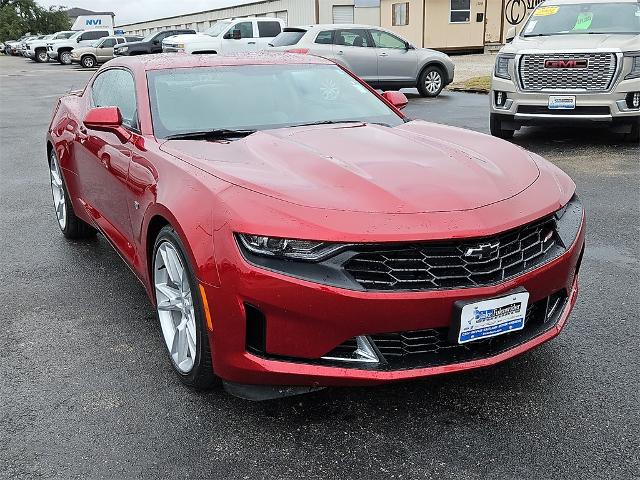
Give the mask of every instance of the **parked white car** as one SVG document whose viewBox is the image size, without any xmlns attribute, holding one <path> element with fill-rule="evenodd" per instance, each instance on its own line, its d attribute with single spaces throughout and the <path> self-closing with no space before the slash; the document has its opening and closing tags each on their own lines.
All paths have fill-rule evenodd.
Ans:
<svg viewBox="0 0 640 480">
<path fill-rule="evenodd" d="M 47 54 L 47 44 L 59 40 L 63 40 L 67 39 L 74 34 L 78 32 L 74 31 L 60 31 L 39 40 L 34 40 L 27 42 L 26 56 L 39 63 L 48 62 L 49 58 Z"/>
<path fill-rule="evenodd" d="M 89 29 L 91 30 L 78 31 L 66 39 L 51 41 L 47 42 L 47 54 L 50 59 L 59 61 L 62 64 L 68 65 L 71 64 L 71 51 L 78 46 L 88 45 L 101 38 L 113 35 L 113 29 Z"/>
<path fill-rule="evenodd" d="M 278 18 L 266 17 L 249 17 L 230 20 L 222 20 L 217 22 L 205 32 L 185 35 L 179 35 L 167 38 L 162 43 L 162 52 L 210 53 L 218 54 L 264 50 L 270 41 L 280 34 L 284 26 L 284 21 Z"/>
</svg>

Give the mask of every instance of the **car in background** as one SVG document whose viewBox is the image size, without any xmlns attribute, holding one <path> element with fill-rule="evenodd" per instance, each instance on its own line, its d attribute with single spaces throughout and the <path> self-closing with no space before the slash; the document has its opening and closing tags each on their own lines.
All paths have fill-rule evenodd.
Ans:
<svg viewBox="0 0 640 480">
<path fill-rule="evenodd" d="M 49 35 L 35 35 L 37 36 L 32 36 L 28 37 L 21 42 L 19 48 L 19 55 L 26 57 L 27 57 L 27 43 L 33 41 L 37 40 L 41 40 L 48 36 Z"/>
<path fill-rule="evenodd" d="M 2 42 L 0 42 L 0 53 L 4 53 L 5 51 L 5 44 Z"/>
<path fill-rule="evenodd" d="M 397 34 L 380 27 L 357 25 L 340 25 L 328 24 L 285 28 L 283 32 L 270 42 L 270 50 L 310 54 L 330 59 L 352 71 L 375 88 L 385 89 L 416 88 L 423 97 L 434 97 L 440 94 L 443 88 L 453 82 L 455 65 L 448 55 L 431 49 L 417 48 Z"/>
<path fill-rule="evenodd" d="M 124 56 L 148 54 L 161 53 L 162 51 L 162 42 L 165 38 L 177 35 L 188 34 L 196 34 L 195 30 L 189 29 L 175 29 L 171 30 L 164 30 L 151 33 L 138 41 L 127 42 L 123 45 L 117 45 L 114 49 L 114 56 Z"/>
<path fill-rule="evenodd" d="M 5 54 L 10 55 L 16 55 L 18 51 L 23 40 L 27 38 L 33 36 L 30 34 L 26 34 L 16 40 L 9 40 L 5 42 Z"/>
<path fill-rule="evenodd" d="M 127 42 L 138 42 L 143 37 L 135 36 L 124 36 L 115 36 L 105 37 L 96 41 L 92 44 L 74 48 L 71 53 L 71 59 L 72 63 L 78 63 L 85 68 L 92 68 L 113 58 L 114 56 L 113 52 L 116 45 L 121 45 Z"/>
<path fill-rule="evenodd" d="M 71 64 L 71 51 L 77 47 L 90 44 L 101 38 L 113 35 L 113 29 L 106 29 L 96 28 L 87 30 L 79 31 L 67 38 L 47 42 L 47 54 L 50 59 L 55 60 L 62 64 L 68 65 Z"/>
<path fill-rule="evenodd" d="M 27 54 L 26 56 L 39 63 L 48 62 L 49 58 L 47 54 L 47 43 L 66 39 L 78 32 L 76 31 L 60 31 L 39 40 L 34 40 L 27 43 Z"/>
<path fill-rule="evenodd" d="M 513 28 L 506 34 L 509 41 L 497 55 L 490 92 L 490 130 L 493 135 L 502 138 L 510 138 L 524 125 L 603 125 L 624 134 L 627 141 L 640 142 L 640 3 L 636 0 L 549 0 L 540 4 L 532 13 L 518 36 Z"/>
<path fill-rule="evenodd" d="M 143 284 L 157 314 L 158 330 L 168 361 L 184 384 L 205 389 L 222 377 L 227 391 L 253 400 L 311 391 L 323 386 L 372 385 L 491 366 L 536 347 L 560 334 L 578 296 L 578 272 L 584 251 L 585 215 L 573 181 L 552 163 L 516 145 L 477 132 L 406 118 L 401 112 L 408 99 L 398 91 L 379 93 L 341 66 L 318 56 L 266 53 L 232 56 L 168 54 L 149 57 L 117 57 L 98 70 L 84 90 L 59 99 L 46 134 L 47 156 L 56 220 L 64 237 L 75 240 L 68 253 L 88 254 L 77 249 L 75 242 L 102 232 Z M 157 365 L 155 358 L 139 360 L 145 365 Z"/>
<path fill-rule="evenodd" d="M 285 25 L 283 20 L 271 17 L 247 17 L 230 20 L 220 20 L 204 32 L 190 35 L 181 35 L 165 39 L 162 43 L 162 52 L 180 52 L 200 54 L 221 54 L 258 51 L 266 49 L 270 41 L 280 34 Z"/>
</svg>

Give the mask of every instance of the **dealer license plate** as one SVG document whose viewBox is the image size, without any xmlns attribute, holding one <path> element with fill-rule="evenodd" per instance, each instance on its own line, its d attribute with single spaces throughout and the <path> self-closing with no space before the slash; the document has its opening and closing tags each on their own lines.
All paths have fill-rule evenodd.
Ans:
<svg viewBox="0 0 640 480">
<path fill-rule="evenodd" d="M 548 108 L 554 110 L 572 110 L 576 108 L 576 97 L 568 95 L 550 95 L 548 102 Z"/>
<path fill-rule="evenodd" d="M 460 327 L 457 341 L 461 344 L 520 330 L 524 328 L 527 306 L 529 298 L 529 292 L 517 292 L 504 297 L 466 304 L 461 310 Z"/>
</svg>

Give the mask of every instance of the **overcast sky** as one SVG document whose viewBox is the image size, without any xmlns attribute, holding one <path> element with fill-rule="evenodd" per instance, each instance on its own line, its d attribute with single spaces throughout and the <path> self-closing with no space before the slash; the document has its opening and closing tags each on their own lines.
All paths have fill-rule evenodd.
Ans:
<svg viewBox="0 0 640 480">
<path fill-rule="evenodd" d="M 115 21 L 117 25 L 187 13 L 207 10 L 250 2 L 256 0 L 36 0 L 40 4 L 47 7 L 53 5 L 63 5 L 68 8 L 79 7 L 94 11 L 111 11 L 115 13 Z"/>
</svg>

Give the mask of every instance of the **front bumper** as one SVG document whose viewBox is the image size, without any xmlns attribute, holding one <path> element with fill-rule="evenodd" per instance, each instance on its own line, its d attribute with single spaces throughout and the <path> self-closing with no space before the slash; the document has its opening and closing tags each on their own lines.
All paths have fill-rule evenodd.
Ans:
<svg viewBox="0 0 640 480">
<path fill-rule="evenodd" d="M 561 256 L 542 266 L 498 285 L 465 289 L 411 292 L 362 292 L 313 283 L 256 267 L 248 263 L 239 251 L 231 232 L 220 232 L 215 238 L 216 257 L 222 259 L 219 264 L 220 286 L 203 285 L 212 320 L 210 337 L 215 372 L 226 381 L 241 384 L 319 386 L 372 385 L 386 382 L 410 379 L 489 366 L 520 354 L 556 336 L 563 327 L 577 297 L 578 290 L 577 273 L 584 246 L 584 216 L 576 239 Z M 481 358 L 421 367 L 390 368 L 382 365 L 323 363 L 320 359 L 337 346 L 354 337 L 396 332 L 405 332 L 429 329 L 445 329 L 449 327 L 455 302 L 502 296 L 521 286 L 530 293 L 530 303 L 537 302 L 557 292 L 563 292 L 567 301 L 551 324 L 537 334 L 507 348 Z M 264 353 L 251 353 L 248 348 L 248 317 L 254 308 L 264 315 Z"/>
<path fill-rule="evenodd" d="M 626 98 L 629 93 L 640 91 L 640 79 L 621 80 L 609 92 L 591 93 L 563 91 L 523 92 L 513 81 L 493 76 L 490 97 L 490 113 L 501 115 L 514 122 L 515 126 L 551 123 L 568 123 L 580 121 L 613 124 L 627 124 L 640 121 L 640 108 L 629 108 L 626 104 Z M 576 110 L 552 110 L 548 109 L 550 95 L 568 95 L 575 96 L 576 104 Z M 505 105 L 501 107 L 496 105 L 496 95 L 497 91 L 506 93 L 506 100 Z"/>
</svg>

